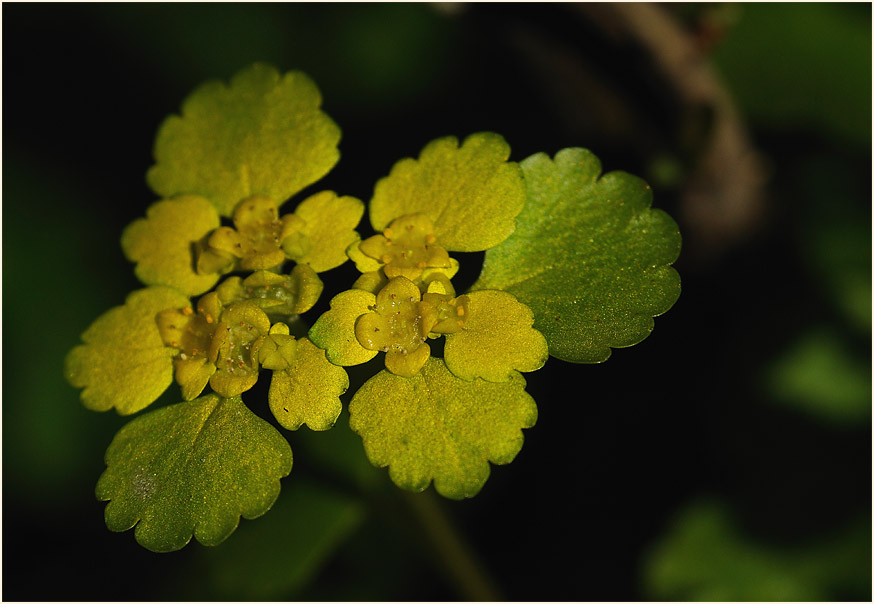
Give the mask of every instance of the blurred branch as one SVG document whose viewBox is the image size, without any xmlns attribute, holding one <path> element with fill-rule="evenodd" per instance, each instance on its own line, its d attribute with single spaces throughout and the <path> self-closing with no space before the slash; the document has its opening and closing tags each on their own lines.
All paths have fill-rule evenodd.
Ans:
<svg viewBox="0 0 874 604">
<path fill-rule="evenodd" d="M 674 90 L 688 113 L 695 114 L 703 109 L 712 115 L 712 124 L 703 143 L 699 160 L 682 194 L 681 213 L 695 248 L 711 253 L 718 253 L 755 229 L 763 216 L 764 194 L 766 172 L 761 158 L 754 148 L 742 119 L 733 101 L 697 44 L 695 36 L 685 31 L 666 9 L 656 4 L 613 3 L 609 4 L 581 4 L 578 9 L 613 38 L 631 38 L 647 51 L 655 67 Z"/>
<path fill-rule="evenodd" d="M 462 536 L 456 529 L 431 490 L 420 493 L 411 493 L 404 491 L 402 495 L 421 524 L 436 554 L 450 578 L 452 583 L 459 591 L 461 596 L 468 601 L 498 601 L 503 600 L 497 588 Z"/>
</svg>

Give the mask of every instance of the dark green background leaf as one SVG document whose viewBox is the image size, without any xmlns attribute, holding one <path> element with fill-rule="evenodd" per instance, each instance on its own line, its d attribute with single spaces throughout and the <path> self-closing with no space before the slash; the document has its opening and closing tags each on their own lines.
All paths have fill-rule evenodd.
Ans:
<svg viewBox="0 0 874 604">
<path fill-rule="evenodd" d="M 321 487 L 311 481 L 296 481 L 287 487 L 269 514 L 246 527 L 241 527 L 235 535 L 220 547 L 204 551 L 203 556 L 209 568 L 209 574 L 218 594 L 225 598 L 252 601 L 284 599 L 294 594 L 319 570 L 326 560 L 360 525 L 364 518 L 365 508 L 361 502 L 344 494 Z"/>
<path fill-rule="evenodd" d="M 794 3 L 791 11 L 777 3 L 754 3 L 734 4 L 736 23 L 714 53 L 714 60 L 751 119 L 762 124 L 821 129 L 852 143 L 870 147 L 871 135 L 871 104 L 870 95 L 872 80 L 871 19 L 853 13 L 855 7 L 847 7 L 845 3 Z"/>
<path fill-rule="evenodd" d="M 840 338 L 836 330 L 823 327 L 817 327 L 804 334 L 766 368 L 765 377 L 768 389 L 777 402 L 839 425 L 851 425 L 870 421 L 872 396 L 871 379 L 871 365 L 860 362 L 853 354 L 846 342 Z"/>
<path fill-rule="evenodd" d="M 708 602 L 721 601 L 829 601 L 833 595 L 866 587 L 863 578 L 871 563 L 870 538 L 871 527 L 870 518 L 855 518 L 851 523 L 814 542 L 797 543 L 791 548 L 776 546 L 751 539 L 733 516 L 725 502 L 701 500 L 688 505 L 646 558 L 644 566 L 648 596 L 657 601 L 667 600 Z"/>
</svg>

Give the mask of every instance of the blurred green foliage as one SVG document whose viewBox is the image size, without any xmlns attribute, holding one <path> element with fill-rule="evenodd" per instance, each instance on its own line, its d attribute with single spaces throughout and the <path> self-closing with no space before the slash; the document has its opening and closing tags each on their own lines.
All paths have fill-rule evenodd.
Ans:
<svg viewBox="0 0 874 604">
<path fill-rule="evenodd" d="M 849 594 L 865 592 L 866 576 L 871 564 L 870 536 L 871 528 L 869 519 L 859 519 L 839 533 L 825 540 L 785 547 L 756 541 L 739 528 L 724 502 L 702 501 L 691 505 L 680 513 L 668 535 L 649 556 L 645 574 L 648 591 L 653 599 L 681 601 L 817 601 L 839 600 Z"/>
<path fill-rule="evenodd" d="M 838 158 L 813 150 L 800 161 L 796 172 L 798 200 L 801 217 L 797 238 L 800 254 L 812 279 L 816 281 L 840 316 L 839 320 L 862 337 L 870 337 L 872 325 L 872 291 L 871 204 L 860 203 L 857 185 L 858 179 L 853 169 Z"/>
<path fill-rule="evenodd" d="M 209 586 L 198 595 L 250 601 L 286 599 L 298 593 L 342 543 L 351 536 L 365 518 L 365 508 L 362 502 L 346 494 L 334 491 L 304 479 L 288 485 L 270 512 L 257 521 L 245 524 L 221 547 L 201 550 L 202 563 L 208 567 Z"/>
<path fill-rule="evenodd" d="M 336 174 L 347 193 L 368 196 L 376 175 L 435 136 L 469 134 L 463 128 L 497 128 L 520 153 L 590 142 L 561 139 L 568 131 L 513 36 L 532 31 L 563 40 L 618 77 L 633 78 L 636 58 L 616 51 L 570 7 L 549 5 L 471 5 L 453 17 L 421 4 L 152 4 L 5 5 L 6 56 L 3 187 L 3 377 L 4 599 L 188 599 L 435 600 L 460 597 L 436 571 L 420 533 L 379 489 L 388 478 L 368 463 L 346 415 L 327 433 L 288 432 L 296 465 L 273 511 L 241 528 L 217 550 L 195 546 L 165 557 L 141 551 L 130 536 L 108 533 L 92 488 L 104 467 L 101 456 L 123 421 L 116 415 L 87 412 L 61 375 L 61 360 L 91 320 L 137 285 L 117 243 L 121 229 L 154 201 L 143 180 L 156 127 L 196 81 L 227 76 L 257 59 L 308 72 L 322 89 L 327 111 L 345 130 Z M 545 407 L 515 468 L 514 484 L 533 484 L 525 493 L 505 485 L 503 468 L 494 469 L 490 493 L 449 508 L 512 598 L 569 600 L 665 598 L 767 599 L 773 597 L 867 600 L 871 595 L 871 524 L 854 518 L 870 515 L 870 415 L 871 245 L 871 6 L 866 4 L 723 4 L 727 35 L 713 52 L 718 67 L 775 171 L 771 190 L 775 221 L 726 261 L 685 273 L 682 302 L 663 319 L 665 338 L 648 338 L 637 351 L 639 365 L 618 351 L 608 363 L 582 371 L 551 362 L 547 378 L 529 385 L 547 393 L 584 378 L 587 389 L 568 404 Z M 796 518 L 797 544 L 764 536 L 767 527 L 737 521 L 744 487 L 758 507 Z M 745 447 L 787 493 L 743 482 L 747 468 L 730 456 Z M 708 487 L 722 491 L 721 503 L 695 508 L 675 528 L 665 521 Z M 817 460 L 823 467 L 782 466 L 774 450 L 746 443 L 751 421 L 787 459 Z M 660 540 L 654 558 L 639 558 L 644 543 Z M 817 541 L 807 534 L 824 523 L 835 529 Z M 608 169 L 628 166 L 623 157 L 604 157 Z M 667 165 L 665 182 L 686 176 Z M 170 391 L 155 406 L 179 402 Z M 838 489 L 821 474 L 840 475 Z M 672 203 L 657 187 L 658 205 Z M 286 572 L 265 580 L 268 567 Z M 796 441 L 782 438 L 802 426 Z"/>
<path fill-rule="evenodd" d="M 832 329 L 824 327 L 807 331 L 770 367 L 767 377 L 767 385 L 775 400 L 800 411 L 812 414 L 817 418 L 843 425 L 852 425 L 871 421 L 871 364 L 860 360 L 848 347 L 846 342 Z"/>
<path fill-rule="evenodd" d="M 136 50 L 139 58 L 173 79 L 184 90 L 190 88 L 193 73 L 196 81 L 208 77 L 225 77 L 254 62 L 263 62 L 304 71 L 317 82 L 329 109 L 338 105 L 352 112 L 385 111 L 409 102 L 436 86 L 453 55 L 454 28 L 447 18 L 425 4 L 408 3 L 368 4 L 345 4 L 332 10 L 305 2 L 279 6 L 269 3 L 236 4 L 218 3 L 206 7 L 189 4 L 173 5 L 151 4 L 134 11 L 123 5 L 111 5 L 97 14 L 109 31 L 126 37 L 118 41 Z"/>
<path fill-rule="evenodd" d="M 118 416 L 93 414 L 83 407 L 64 378 L 58 362 L 82 332 L 82 317 L 90 313 L 99 313 L 108 296 L 123 301 L 111 293 L 117 288 L 100 273 L 82 270 L 95 256 L 103 253 L 104 240 L 92 236 L 93 219 L 69 205 L 61 205 L 41 215 L 38 228 L 3 228 L 3 279 L 7 289 L 4 298 L 4 383 L 3 387 L 4 449 L 20 462 L 4 466 L 4 485 L 36 507 L 45 505 L 57 491 L 91 492 L 108 440 L 118 427 Z M 4 159 L 4 173 L 15 175 L 3 184 L 4 201 L 3 218 L 5 224 L 27 224 L 32 220 L 30 200 L 88 199 L 89 184 L 74 173 L 59 171 L 52 180 L 44 178 L 35 161 L 18 155 Z M 44 277 L 35 278 L 35 271 L 44 271 Z M 16 289 L 24 295 L 8 295 Z"/>
<path fill-rule="evenodd" d="M 768 404 L 778 404 L 791 413 L 800 413 L 827 430 L 864 430 L 871 422 L 871 207 L 866 190 L 868 185 L 846 158 L 825 152 L 823 148 L 871 145 L 871 8 L 828 3 L 759 4 L 720 5 L 713 10 L 729 32 L 712 55 L 743 112 L 754 126 L 776 137 L 811 132 L 823 142 L 798 149 L 781 160 L 781 167 L 790 169 L 778 181 L 786 184 L 787 212 L 792 218 L 791 254 L 798 258 L 820 304 L 815 318 L 808 319 L 760 369 L 759 396 Z M 742 530 L 729 498 L 718 500 L 700 500 L 683 509 L 643 562 L 646 592 L 653 599 L 696 601 L 816 601 L 866 598 L 871 594 L 871 526 L 868 517 L 846 519 L 838 530 L 814 540 L 799 537 L 792 544 L 765 540 L 753 532 Z M 805 309 L 811 302 L 799 300 Z"/>
<path fill-rule="evenodd" d="M 747 3 L 731 5 L 727 35 L 714 52 L 713 58 L 728 82 L 730 90 L 753 123 L 770 129 L 817 128 L 842 140 L 863 145 L 870 144 L 872 128 L 870 94 L 872 82 L 871 15 L 865 6 L 840 3 L 814 2 L 810 3 Z"/>
</svg>

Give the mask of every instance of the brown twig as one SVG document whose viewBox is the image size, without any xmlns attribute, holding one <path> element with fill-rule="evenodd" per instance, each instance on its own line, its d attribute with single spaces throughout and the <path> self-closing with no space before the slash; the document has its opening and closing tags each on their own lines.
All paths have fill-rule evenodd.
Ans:
<svg viewBox="0 0 874 604">
<path fill-rule="evenodd" d="M 700 158 L 682 194 L 682 217 L 697 249 L 717 253 L 752 232 L 763 217 L 766 170 L 761 157 L 755 150 L 739 112 L 706 56 L 702 54 L 692 34 L 688 33 L 666 9 L 656 4 L 617 3 L 596 6 L 581 5 L 581 11 L 613 37 L 630 39 L 645 49 L 652 58 L 654 67 L 674 90 L 690 114 L 704 109 L 710 112 L 712 124 L 702 148 Z"/>
</svg>

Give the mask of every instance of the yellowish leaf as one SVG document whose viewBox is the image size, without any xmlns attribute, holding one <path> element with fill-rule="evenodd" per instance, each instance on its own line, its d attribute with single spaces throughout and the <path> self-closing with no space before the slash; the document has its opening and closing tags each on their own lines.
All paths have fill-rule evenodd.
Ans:
<svg viewBox="0 0 874 604">
<path fill-rule="evenodd" d="M 222 398 L 212 394 L 198 399 L 161 408 L 134 419 L 118 432 L 106 452 L 107 468 L 98 481 L 96 493 L 98 500 L 106 501 L 105 518 L 108 529 L 121 532 L 134 527 L 136 539 L 143 547 L 156 552 L 175 551 L 185 546 L 193 536 L 202 544 L 212 546 L 221 543 L 237 528 L 240 516 L 249 519 L 256 518 L 269 510 L 280 492 L 280 478 L 288 475 L 292 466 L 292 452 L 287 442 L 273 426 L 250 411 L 239 397 Z"/>
<path fill-rule="evenodd" d="M 273 372 L 268 398 L 270 408 L 280 425 L 289 430 L 296 430 L 305 424 L 312 430 L 322 431 L 332 428 L 343 408 L 339 398 L 350 385 L 346 371 L 328 361 L 324 350 L 318 348 L 306 338 L 297 341 L 296 355 L 286 370 Z"/>
<path fill-rule="evenodd" d="M 515 230 L 515 219 L 525 204 L 525 187 L 520 166 L 508 160 L 510 147 L 499 134 L 485 132 L 469 135 L 460 147 L 455 137 L 442 138 L 431 142 L 422 151 L 418 160 L 407 158 L 396 163 L 388 176 L 377 183 L 369 208 L 370 220 L 375 230 L 382 231 L 395 219 L 407 215 L 423 213 L 434 222 L 436 243 L 449 251 L 471 252 L 484 250 L 499 244 Z"/>
<path fill-rule="evenodd" d="M 480 290 L 466 295 L 468 315 L 460 331 L 446 335 L 444 356 L 447 366 L 456 376 L 469 380 L 479 377 L 492 382 L 505 381 L 517 371 L 528 372 L 541 368 L 548 358 L 548 346 L 543 334 L 532 328 L 534 316 L 530 308 L 520 302 L 511 294 L 497 290 Z"/>
<path fill-rule="evenodd" d="M 288 256 L 300 264 L 307 264 L 317 273 L 336 268 L 348 260 L 346 249 L 359 241 L 360 237 L 355 230 L 364 213 L 364 204 L 358 199 L 348 196 L 338 196 L 332 191 L 323 191 L 307 198 L 296 208 L 294 215 L 302 219 L 305 223 L 301 228 L 300 233 L 307 241 L 300 241 L 293 237 L 283 246 Z"/>
<path fill-rule="evenodd" d="M 209 199 L 223 216 L 231 216 L 236 205 L 245 198 L 258 194 L 269 196 L 281 203 L 328 172 L 340 158 L 337 146 L 341 131 L 330 118 L 320 110 L 321 96 L 314 82 L 305 73 L 294 71 L 282 75 L 270 65 L 255 64 L 236 73 L 228 86 L 219 81 L 208 82 L 193 92 L 183 103 L 181 114 L 168 117 L 159 129 L 154 148 L 155 163 L 147 173 L 147 181 L 154 191 L 166 197 L 184 193 L 198 194 Z"/>
<path fill-rule="evenodd" d="M 364 348 L 358 340 L 355 331 L 355 322 L 361 315 L 372 312 L 371 308 L 376 304 L 376 296 L 370 292 L 358 289 L 343 291 L 330 301 L 330 310 L 320 316 L 309 332 L 309 338 L 318 347 L 326 351 L 327 359 L 332 363 L 343 366 L 357 365 L 368 361 L 374 357 L 378 351 Z"/>
<path fill-rule="evenodd" d="M 198 274 L 195 270 L 194 250 L 196 242 L 220 225 L 219 215 L 213 206 L 204 198 L 192 195 L 183 195 L 173 199 L 156 202 L 148 208 L 146 218 L 139 218 L 125 228 L 121 240 L 122 249 L 129 260 L 136 262 L 135 273 L 142 282 L 148 285 L 167 285 L 191 296 L 197 295 L 209 290 L 218 281 L 219 273 Z"/>
<path fill-rule="evenodd" d="M 389 468 L 389 475 L 398 486 L 411 491 L 423 491 L 433 479 L 437 492 L 454 500 L 477 494 L 490 474 L 489 462 L 505 465 L 513 460 L 523 444 L 522 428 L 531 428 L 536 423 L 537 409 L 532 397 L 525 392 L 526 380 L 518 373 L 512 373 L 506 382 L 494 383 L 481 380 L 465 381 L 453 375 L 440 359 L 430 358 L 416 377 L 404 378 L 384 370 L 366 382 L 355 395 L 349 406 L 351 428 L 362 437 L 368 458 L 376 466 Z"/>
<path fill-rule="evenodd" d="M 173 380 L 173 358 L 178 352 L 176 348 L 166 347 L 160 336 L 155 317 L 162 310 L 187 306 L 190 300 L 172 287 L 154 286 L 130 293 L 124 306 L 114 307 L 99 317 L 84 333 L 82 338 L 85 343 L 74 348 L 66 357 L 64 371 L 66 379 L 75 387 L 84 388 L 81 394 L 82 402 L 87 408 L 97 411 L 105 411 L 115 407 L 119 414 L 126 415 L 140 411 L 159 397 Z"/>
</svg>

